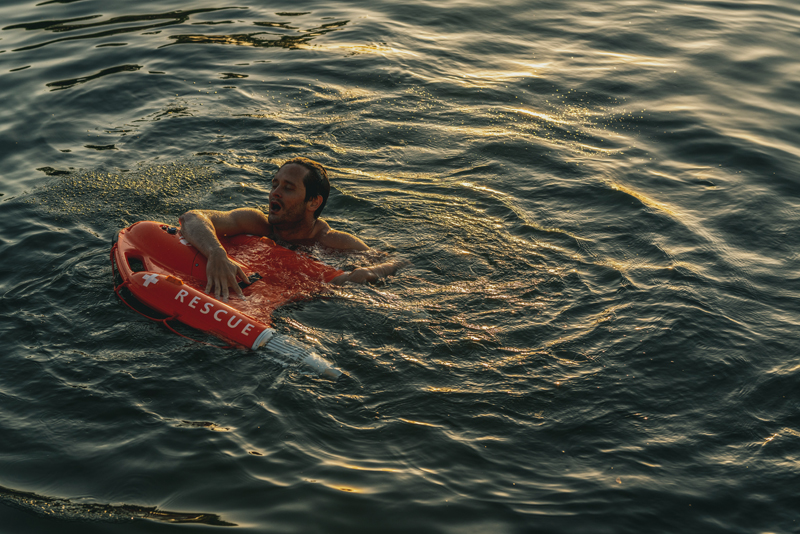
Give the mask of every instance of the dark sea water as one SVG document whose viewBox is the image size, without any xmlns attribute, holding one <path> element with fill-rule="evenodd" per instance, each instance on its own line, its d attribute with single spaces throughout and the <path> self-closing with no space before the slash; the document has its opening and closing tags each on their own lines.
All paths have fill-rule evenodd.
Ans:
<svg viewBox="0 0 800 534">
<path fill-rule="evenodd" d="M 588 1 L 236 2 L 103 2 L 92 0 L 2 1 L 0 18 L 0 533 L 114 533 L 224 531 L 292 533 L 791 533 L 800 531 L 800 237 L 800 6 L 794 1 Z M 315 347 L 347 375 L 335 383 L 259 354 L 194 344 L 131 312 L 113 295 L 109 241 L 122 228 L 144 218 L 174 223 L 183 211 L 265 205 L 268 180 L 284 159 L 309 156 L 330 167 L 333 189 L 324 217 L 336 229 L 355 233 L 376 249 L 415 264 L 381 287 L 344 287 L 328 298 L 290 305 L 276 313 L 276 328 Z"/>
</svg>

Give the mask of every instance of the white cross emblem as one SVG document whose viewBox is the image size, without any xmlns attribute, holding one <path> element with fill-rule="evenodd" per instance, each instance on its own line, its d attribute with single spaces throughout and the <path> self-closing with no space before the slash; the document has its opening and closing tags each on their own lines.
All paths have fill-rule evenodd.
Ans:
<svg viewBox="0 0 800 534">
<path fill-rule="evenodd" d="M 144 281 L 145 279 L 144 287 L 148 287 L 150 283 L 156 284 L 158 281 L 158 275 L 153 273 L 145 275 L 143 277 Z"/>
</svg>

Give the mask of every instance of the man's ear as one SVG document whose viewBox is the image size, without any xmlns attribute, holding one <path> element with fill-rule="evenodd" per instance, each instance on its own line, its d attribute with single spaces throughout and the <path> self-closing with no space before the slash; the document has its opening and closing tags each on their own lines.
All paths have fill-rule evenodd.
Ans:
<svg viewBox="0 0 800 534">
<path fill-rule="evenodd" d="M 307 201 L 307 210 L 314 211 L 319 208 L 324 198 L 320 195 L 318 195 Z"/>
</svg>

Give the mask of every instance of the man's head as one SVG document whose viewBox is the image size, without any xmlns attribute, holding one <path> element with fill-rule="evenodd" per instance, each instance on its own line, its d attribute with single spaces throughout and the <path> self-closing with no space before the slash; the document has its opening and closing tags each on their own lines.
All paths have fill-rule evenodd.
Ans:
<svg viewBox="0 0 800 534">
<path fill-rule="evenodd" d="M 314 212 L 314 218 L 318 218 L 326 205 L 330 190 L 330 185 L 326 170 L 321 164 L 308 158 L 302 157 L 297 157 L 283 163 L 281 167 L 291 164 L 299 165 L 303 167 L 308 171 L 304 177 L 303 182 L 306 190 L 305 201 L 311 200 L 317 196 L 321 196 L 322 200 L 321 204 Z"/>
<path fill-rule="evenodd" d="M 269 205 L 268 220 L 271 225 L 287 225 L 291 227 L 296 225 L 313 223 L 318 217 L 325 205 L 330 189 L 326 171 L 320 164 L 306 158 L 295 158 L 284 163 L 272 179 Z"/>
</svg>

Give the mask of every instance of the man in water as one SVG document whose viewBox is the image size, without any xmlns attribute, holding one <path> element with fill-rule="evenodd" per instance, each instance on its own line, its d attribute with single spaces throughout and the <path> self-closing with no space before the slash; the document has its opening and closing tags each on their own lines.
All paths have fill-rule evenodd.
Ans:
<svg viewBox="0 0 800 534">
<path fill-rule="evenodd" d="M 284 163 L 272 179 L 268 215 L 259 210 L 251 208 L 240 208 L 225 212 L 212 210 L 191 210 L 180 217 L 182 235 L 203 254 L 207 257 L 207 281 L 206 293 L 214 292 L 215 296 L 227 299 L 231 287 L 239 297 L 244 297 L 237 280 L 248 281 L 242 266 L 229 258 L 216 235 L 234 235 L 243 233 L 266 236 L 278 241 L 307 246 L 318 244 L 329 248 L 341 250 L 366 251 L 370 248 L 361 240 L 350 234 L 332 229 L 325 221 L 318 218 L 329 197 L 330 186 L 326 171 L 322 165 L 307 158 L 298 157 Z M 399 261 L 359 268 L 334 278 L 332 282 L 339 285 L 349 281 L 357 283 L 376 282 L 381 278 L 393 274 L 408 262 Z"/>
</svg>

